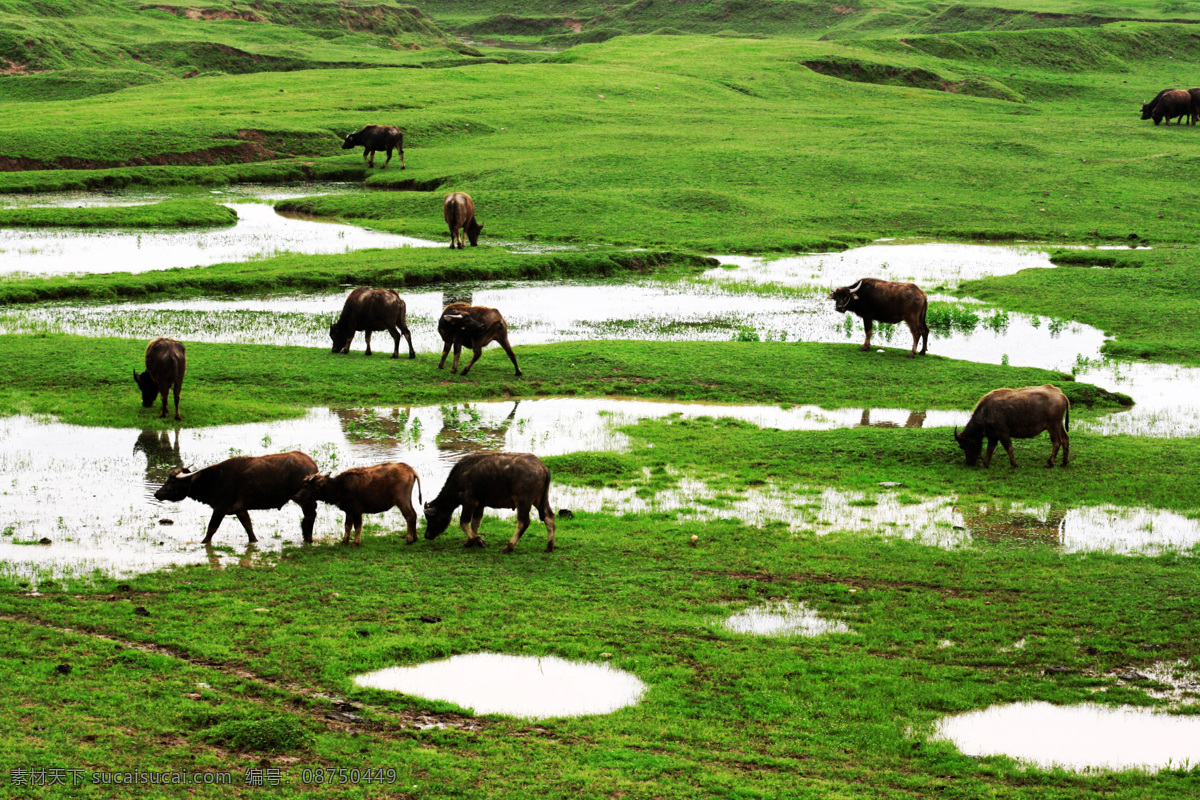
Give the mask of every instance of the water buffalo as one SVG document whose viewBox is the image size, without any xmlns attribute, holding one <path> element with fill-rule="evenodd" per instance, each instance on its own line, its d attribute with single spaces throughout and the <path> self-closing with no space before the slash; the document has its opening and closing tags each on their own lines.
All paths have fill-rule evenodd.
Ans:
<svg viewBox="0 0 1200 800">
<path fill-rule="evenodd" d="M 302 505 L 319 501 L 334 505 L 346 513 L 343 544 L 349 544 L 352 527 L 355 532 L 355 545 L 360 544 L 364 513 L 382 513 L 394 507 L 399 508 L 407 523 L 406 544 L 415 543 L 417 535 L 417 515 L 411 502 L 411 492 L 415 483 L 418 489 L 419 500 L 423 503 L 418 475 L 409 465 L 397 462 L 387 462 L 376 465 L 349 469 L 335 476 L 316 474 L 307 476 L 293 499 Z"/>
<path fill-rule="evenodd" d="M 523 375 L 508 340 L 506 321 L 496 309 L 479 306 L 471 306 L 465 303 L 451 303 L 445 307 L 438 323 L 438 331 L 445 344 L 442 359 L 437 368 L 442 369 L 452 346 L 454 351 L 452 373 L 457 372 L 462 347 L 467 346 L 473 350 L 473 357 L 463 370 L 461 375 L 466 376 L 473 365 L 481 355 L 483 347 L 492 342 L 498 342 L 508 355 L 516 370 L 516 377 Z"/>
<path fill-rule="evenodd" d="M 157 500 L 179 501 L 189 497 L 212 507 L 213 511 L 203 543 L 209 544 L 225 516 L 233 513 L 242 524 L 251 543 L 256 541 L 248 511 L 260 509 L 280 509 L 295 497 L 306 477 L 319 472 L 312 458 L 300 451 L 256 457 L 244 456 L 235 457 L 196 471 L 180 468 L 169 470 L 167 481 L 154 493 Z M 304 542 L 311 542 L 316 513 L 316 500 L 296 501 L 303 511 L 302 534 Z"/>
<path fill-rule="evenodd" d="M 133 373 L 136 382 L 141 390 L 143 407 L 150 408 L 156 399 L 161 394 L 162 406 L 160 417 L 165 418 L 167 411 L 168 393 L 173 389 L 175 412 L 174 420 L 182 420 L 178 410 L 181 388 L 186 369 L 186 357 L 184 345 L 175 339 L 159 337 L 149 342 L 145 352 L 145 371 L 139 375 L 135 369 Z"/>
<path fill-rule="evenodd" d="M 349 149 L 361 145 L 364 149 L 363 157 L 368 161 L 368 167 L 373 167 L 375 151 L 386 151 L 388 157 L 381 169 L 386 167 L 392 156 L 393 149 L 398 150 L 401 162 L 401 170 L 405 169 L 403 143 L 403 132 L 394 126 L 388 126 L 368 125 L 358 132 L 347 134 L 342 145 L 342 149 Z"/>
<path fill-rule="evenodd" d="M 1045 466 L 1052 467 L 1059 448 L 1062 448 L 1062 466 L 1068 465 L 1069 445 L 1068 432 L 1070 403 L 1061 390 L 1050 384 L 1017 389 L 1001 388 L 988 393 L 977 404 L 969 421 L 960 433 L 956 426 L 954 436 L 965 455 L 967 466 L 974 466 L 981 452 L 983 438 L 989 439 L 983 467 L 988 468 L 998 440 L 1005 447 L 1012 467 L 1017 466 L 1013 453 L 1011 438 L 1032 438 L 1049 430 L 1053 448 Z"/>
<path fill-rule="evenodd" d="M 446 195 L 444 202 L 443 211 L 445 220 L 449 226 L 451 241 L 450 249 L 458 248 L 463 249 L 463 231 L 473 247 L 477 245 L 478 237 L 483 225 L 476 222 L 473 200 L 467 193 L 456 192 Z"/>
<path fill-rule="evenodd" d="M 330 327 L 333 353 L 348 353 L 357 330 L 365 331 L 366 348 L 365 355 L 371 356 L 371 335 L 373 331 L 387 330 L 394 340 L 394 352 L 392 358 L 399 358 L 399 347 L 401 335 L 407 340 L 410 359 L 416 358 L 411 335 L 406 323 L 406 303 L 395 290 L 360 287 L 352 291 L 346 300 L 340 316 Z"/>
<path fill-rule="evenodd" d="M 555 520 L 549 497 L 551 478 L 550 471 L 541 460 L 532 454 L 484 452 L 467 455 L 454 465 L 439 495 L 423 507 L 427 523 L 425 538 L 431 540 L 446 530 L 455 509 L 461 505 L 460 526 L 468 538 L 465 546 L 484 546 L 484 541 L 478 534 L 484 507 L 517 509 L 518 525 L 514 535 L 502 551 L 512 552 L 523 533 L 530 525 L 530 507 L 536 507 L 548 533 L 547 552 L 553 550 L 555 542 Z"/>
<path fill-rule="evenodd" d="M 906 322 L 913 337 L 911 357 L 916 357 L 918 341 L 923 344 L 919 354 L 926 355 L 929 330 L 926 320 L 928 301 L 924 292 L 914 284 L 893 282 L 872 278 L 862 278 L 853 286 L 834 289 L 827 298 L 834 300 L 836 311 L 843 313 L 849 311 L 861 317 L 864 323 L 866 339 L 860 350 L 866 351 L 870 349 L 874 322 L 893 323 Z"/>
<path fill-rule="evenodd" d="M 1200 105 L 1200 98 L 1189 91 L 1168 89 L 1162 91 L 1142 107 L 1141 119 L 1153 119 L 1156 126 L 1165 119 L 1169 127 L 1171 119 L 1185 117 L 1187 122 L 1195 125 Z"/>
</svg>

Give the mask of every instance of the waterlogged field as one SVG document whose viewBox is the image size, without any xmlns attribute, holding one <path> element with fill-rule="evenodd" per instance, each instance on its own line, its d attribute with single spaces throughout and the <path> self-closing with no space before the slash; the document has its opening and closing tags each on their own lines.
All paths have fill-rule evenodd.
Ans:
<svg viewBox="0 0 1200 800">
<path fill-rule="evenodd" d="M 14 769 L 0 795 L 31 797 L 109 796 L 550 797 L 1197 798 L 1197 551 L 1200 546 L 1200 292 L 1191 127 L 1138 121 L 1137 108 L 1164 86 L 1196 84 L 1193 11 L 1177 4 L 1082 9 L 1070 3 L 863 8 L 764 2 L 607 6 L 307 3 L 186 8 L 0 2 L 0 257 L 0 613 L 9 631 L 0 647 L 0 739 Z M 342 546 L 343 513 L 323 505 L 312 545 L 301 545 L 297 506 L 253 512 L 257 546 L 230 517 L 206 548 L 207 505 L 152 499 L 170 469 L 296 449 L 312 454 L 324 472 L 397 459 L 416 467 L 427 502 L 466 452 L 536 452 L 552 469 L 557 548 L 547 554 L 537 519 L 511 556 L 497 552 L 514 528 L 513 511 L 489 511 L 480 527 L 488 547 L 465 549 L 459 528 L 407 546 L 399 510 L 369 516 L 361 546 Z M 1015 442 L 1018 467 L 967 468 L 952 435 L 987 390 L 1047 382 L 1072 398 L 1070 466 L 1046 469 L 1047 437 Z M 906 326 L 880 326 L 865 353 L 861 320 L 835 313 L 826 293 L 868 276 L 918 283 L 929 294 L 930 354 L 910 361 Z M 386 332 L 340 356 L 329 353 L 328 327 L 353 285 L 395 286 L 405 297 L 418 358 L 390 360 Z M 454 299 L 501 309 L 524 376 L 493 346 L 465 378 L 439 370 L 438 313 Z M 129 373 L 159 334 L 188 345 L 180 424 L 140 407 Z M 405 128 L 407 168 L 370 169 L 340 139 L 369 122 Z M 452 190 L 470 191 L 484 229 L 480 247 L 450 252 L 440 202 Z M 230 774 L 229 785 L 117 786 L 112 772 Z M 40 785 L 37 768 L 60 767 L 75 786 Z"/>
</svg>

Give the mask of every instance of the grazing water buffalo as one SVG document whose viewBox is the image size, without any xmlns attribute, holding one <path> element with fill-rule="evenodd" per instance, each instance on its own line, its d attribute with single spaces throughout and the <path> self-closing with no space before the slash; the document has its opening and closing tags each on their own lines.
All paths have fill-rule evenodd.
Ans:
<svg viewBox="0 0 1200 800">
<path fill-rule="evenodd" d="M 388 157 L 381 169 L 386 167 L 392 156 L 393 149 L 398 150 L 402 170 L 405 169 L 403 143 L 403 133 L 396 126 L 388 126 L 368 125 L 358 132 L 347 134 L 342 145 L 342 149 L 349 149 L 361 145 L 364 149 L 363 157 L 368 161 L 368 167 L 373 167 L 374 155 L 376 151 L 386 151 Z"/>
<path fill-rule="evenodd" d="M 460 526 L 468 538 L 465 546 L 484 546 L 484 541 L 478 534 L 484 507 L 516 509 L 518 520 L 516 532 L 502 552 L 512 552 L 523 533 L 530 525 L 530 507 L 536 507 L 548 533 L 547 552 L 553 550 L 555 542 L 555 520 L 549 497 L 551 478 L 550 471 L 540 459 L 531 454 L 486 452 L 467 455 L 454 465 L 439 495 L 423 507 L 427 523 L 425 538 L 431 540 L 446 530 L 455 509 L 461 505 Z"/>
<path fill-rule="evenodd" d="M 478 237 L 483 225 L 476 222 L 473 200 L 467 193 L 457 192 L 445 196 L 443 211 L 445 220 L 449 226 L 451 241 L 451 249 L 457 247 L 463 249 L 463 231 L 473 247 L 477 245 Z"/>
<path fill-rule="evenodd" d="M 988 393 L 977 404 L 968 423 L 960 433 L 956 426 L 954 436 L 965 455 L 967 466 L 974 466 L 981 452 L 983 438 L 989 439 L 983 467 L 988 467 L 998 441 L 1003 444 L 1013 468 L 1017 466 L 1013 453 L 1011 438 L 1032 438 L 1048 430 L 1052 441 L 1052 450 L 1046 466 L 1051 468 L 1060 447 L 1062 448 L 1062 466 L 1068 465 L 1069 445 L 1068 429 L 1070 404 L 1063 392 L 1050 384 L 1017 389 L 1001 388 Z"/>
<path fill-rule="evenodd" d="M 165 418 L 167 411 L 168 393 L 173 389 L 175 412 L 174 420 L 182 420 L 179 411 L 179 402 L 182 383 L 186 369 L 186 358 L 184 344 L 171 338 L 159 337 L 149 342 L 145 354 L 145 371 L 139 375 L 135 369 L 133 375 L 142 393 L 143 407 L 150 408 L 156 399 L 161 394 L 162 406 L 160 417 Z"/>
<path fill-rule="evenodd" d="M 346 300 L 340 316 L 330 327 L 333 353 L 348 353 L 357 330 L 365 331 L 366 349 L 365 355 L 371 356 L 371 335 L 373 331 L 387 330 L 394 340 L 394 352 L 392 358 L 399 358 L 399 347 L 401 335 L 407 340 L 410 360 L 415 358 L 411 335 L 406 323 L 406 303 L 395 290 L 360 287 L 352 291 Z"/>
<path fill-rule="evenodd" d="M 438 331 L 445 344 L 442 359 L 437 368 L 442 369 L 450 349 L 455 349 L 451 373 L 457 372 L 462 347 L 467 346 L 473 350 L 473 357 L 463 370 L 461 375 L 466 376 L 473 365 L 480 357 L 484 346 L 492 342 L 498 342 L 508 355 L 516 370 L 515 375 L 520 377 L 522 373 L 508 340 L 506 322 L 497 309 L 479 306 L 471 306 L 465 303 L 451 303 L 445 307 L 438 323 Z"/>
<path fill-rule="evenodd" d="M 1200 99 L 1190 91 L 1166 89 L 1162 91 L 1142 107 L 1141 119 L 1153 119 L 1156 126 L 1165 119 L 1169 127 L 1171 119 L 1185 117 L 1187 122 L 1195 125 L 1200 105 Z"/>
<path fill-rule="evenodd" d="M 346 513 L 343 544 L 349 544 L 352 526 L 355 532 L 355 545 L 360 544 L 364 513 L 383 513 L 394 507 L 399 508 L 407 523 L 406 543 L 411 544 L 417 540 L 417 515 L 411 502 L 411 492 L 415 483 L 418 489 L 419 500 L 423 503 L 418 475 L 409 465 L 397 462 L 386 462 L 376 465 L 349 469 L 335 476 L 316 474 L 307 476 L 293 499 L 302 506 L 319 501 L 334 505 Z"/>
<path fill-rule="evenodd" d="M 862 278 L 853 286 L 834 289 L 828 297 L 835 301 L 836 311 L 843 313 L 849 311 L 861 317 L 864 323 L 866 339 L 860 350 L 866 351 L 870 349 L 874 322 L 893 323 L 906 322 L 914 338 L 910 357 L 916 357 L 918 342 L 922 342 L 921 355 L 926 354 L 929 329 L 926 320 L 928 301 L 924 292 L 914 284 L 894 282 L 871 278 Z"/>
<path fill-rule="evenodd" d="M 256 457 L 244 456 L 234 457 L 197 471 L 177 467 L 169 471 L 167 481 L 154 493 L 157 500 L 180 501 L 189 497 L 212 507 L 213 511 L 203 543 L 209 544 L 225 516 L 233 513 L 242 524 L 251 543 L 256 541 L 248 511 L 260 509 L 279 509 L 295 498 L 306 477 L 318 472 L 315 462 L 303 452 L 293 451 L 286 453 Z M 311 542 L 316 510 L 316 500 L 295 500 L 303 511 L 302 534 L 304 542 Z"/>
</svg>

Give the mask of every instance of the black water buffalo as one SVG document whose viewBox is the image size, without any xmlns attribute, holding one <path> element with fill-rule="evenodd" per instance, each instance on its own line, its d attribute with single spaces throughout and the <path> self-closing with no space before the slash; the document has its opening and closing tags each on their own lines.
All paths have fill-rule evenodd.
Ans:
<svg viewBox="0 0 1200 800">
<path fill-rule="evenodd" d="M 456 192 L 446 195 L 444 202 L 443 211 L 445 220 L 449 226 L 451 241 L 451 249 L 457 247 L 463 250 L 463 231 L 473 247 L 477 246 L 479 234 L 483 226 L 476 221 L 473 200 L 467 193 Z"/>
<path fill-rule="evenodd" d="M 411 502 L 411 492 L 415 483 L 422 503 L 419 477 L 409 465 L 397 462 L 387 462 L 376 465 L 349 469 L 335 476 L 316 474 L 307 476 L 293 499 L 302 505 L 319 501 L 334 505 L 346 513 L 343 544 L 349 544 L 352 527 L 355 532 L 355 545 L 360 544 L 364 513 L 382 513 L 394 507 L 399 508 L 407 523 L 406 543 L 413 544 L 417 537 L 417 515 Z"/>
<path fill-rule="evenodd" d="M 466 376 L 473 365 L 479 358 L 484 347 L 491 342 L 498 342 L 508 355 L 516 370 L 515 375 L 520 377 L 522 373 L 508 340 L 506 322 L 497 309 L 479 306 L 471 306 L 465 303 L 451 303 L 445 307 L 438 323 L 438 331 L 445 344 L 442 359 L 437 368 L 442 369 L 452 346 L 454 351 L 452 373 L 457 372 L 461 351 L 464 346 L 473 349 L 473 357 L 463 370 L 461 375 Z"/>
<path fill-rule="evenodd" d="M 366 348 L 365 355 L 371 356 L 371 335 L 373 331 L 387 330 L 394 340 L 394 352 L 392 358 L 399 358 L 399 347 L 401 335 L 407 340 L 410 359 L 416 358 L 411 335 L 406 323 L 406 303 L 395 290 L 358 287 L 346 299 L 340 317 L 329 327 L 333 353 L 348 353 L 357 330 L 365 331 Z"/>
<path fill-rule="evenodd" d="M 225 516 L 233 513 L 242 524 L 251 543 L 256 541 L 248 511 L 260 509 L 280 509 L 295 497 L 306 477 L 318 472 L 317 465 L 309 456 L 298 450 L 286 453 L 256 457 L 244 456 L 234 457 L 195 472 L 179 467 L 169 471 L 167 481 L 154 493 L 157 500 L 180 501 L 189 497 L 212 507 L 213 511 L 203 543 L 209 544 Z M 316 513 L 316 500 L 297 501 L 303 511 L 302 534 L 304 542 L 311 542 Z"/>
<path fill-rule="evenodd" d="M 484 452 L 467 455 L 454 465 L 439 495 L 423 507 L 427 523 L 425 539 L 433 539 L 447 529 L 455 509 L 461 506 L 460 526 L 468 538 L 465 546 L 484 546 L 484 540 L 477 535 L 485 507 L 517 509 L 518 525 L 514 535 L 502 551 L 511 553 L 530 523 L 530 507 L 536 507 L 548 533 L 547 552 L 553 550 L 555 543 L 555 520 L 549 497 L 551 478 L 550 471 L 541 460 L 532 454 Z"/>
<path fill-rule="evenodd" d="M 1142 107 L 1141 120 L 1152 119 L 1157 126 L 1165 119 L 1169 127 L 1171 119 L 1183 117 L 1194 126 L 1200 107 L 1200 99 L 1190 91 L 1174 89 L 1168 89 L 1162 91 Z"/>
<path fill-rule="evenodd" d="M 175 339 L 159 337 L 149 342 L 145 352 L 145 371 L 139 375 L 134 369 L 133 375 L 142 393 L 142 406 L 148 408 L 153 405 L 156 398 L 161 394 L 162 406 L 160 417 L 165 418 L 167 411 L 168 394 L 173 389 L 175 413 L 174 420 L 181 420 L 179 409 L 180 392 L 186 369 L 186 357 L 184 345 Z"/>
<path fill-rule="evenodd" d="M 375 151 L 386 151 L 388 157 L 381 169 L 386 167 L 392 156 L 393 149 L 398 150 L 401 163 L 401 170 L 405 169 L 403 143 L 403 132 L 394 126 L 388 126 L 368 125 L 358 132 L 347 134 L 342 145 L 342 149 L 349 149 L 361 145 L 364 149 L 363 157 L 368 161 L 368 167 L 373 167 Z"/>
<path fill-rule="evenodd" d="M 1069 447 L 1068 432 L 1070 403 L 1061 390 L 1050 384 L 1017 389 L 1001 388 L 988 393 L 977 404 L 968 423 L 960 433 L 956 427 L 954 437 L 965 454 L 967 466 L 974 466 L 981 452 L 983 438 L 989 439 L 983 467 L 988 467 L 997 443 L 1003 444 L 1013 468 L 1017 466 L 1013 453 L 1011 438 L 1032 438 L 1049 430 L 1053 448 L 1045 466 L 1052 467 L 1059 448 L 1062 448 L 1062 466 L 1068 465 Z"/>
<path fill-rule="evenodd" d="M 836 311 L 843 313 L 849 311 L 861 317 L 864 323 L 866 339 L 860 350 L 866 351 L 870 349 L 874 322 L 893 323 L 906 322 L 913 337 L 911 357 L 916 357 L 918 342 L 922 343 L 920 354 L 926 354 L 929 330 L 926 320 L 928 301 L 924 292 L 914 284 L 894 282 L 871 278 L 862 278 L 853 286 L 834 289 L 828 297 L 835 301 Z"/>
</svg>

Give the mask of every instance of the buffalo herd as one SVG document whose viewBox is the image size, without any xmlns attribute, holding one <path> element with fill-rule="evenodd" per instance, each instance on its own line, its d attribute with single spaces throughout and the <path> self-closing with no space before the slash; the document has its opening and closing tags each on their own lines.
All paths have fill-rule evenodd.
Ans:
<svg viewBox="0 0 1200 800">
<path fill-rule="evenodd" d="M 1187 90 L 1177 89 L 1165 89 L 1141 107 L 1141 120 L 1152 119 L 1156 126 L 1165 121 L 1169 127 L 1172 119 L 1179 119 L 1181 124 L 1195 125 L 1200 114 L 1200 87 Z"/>
<path fill-rule="evenodd" d="M 251 544 L 256 541 L 248 511 L 279 508 L 293 501 L 303 510 L 301 531 L 304 542 L 311 543 L 318 501 L 335 506 L 346 514 L 343 543 L 360 543 L 364 515 L 399 508 L 407 523 L 406 544 L 417 540 L 417 516 L 410 497 L 415 484 L 426 520 L 425 539 L 434 539 L 448 528 L 455 510 L 461 508 L 459 523 L 468 547 L 484 545 L 479 529 L 485 507 L 517 510 L 517 529 L 503 550 L 511 553 L 530 524 L 530 510 L 535 508 L 547 531 L 547 553 L 555 547 L 555 518 L 549 499 L 551 471 L 535 454 L 484 452 L 467 455 L 453 466 L 439 495 L 424 504 L 418 476 L 410 466 L 396 461 L 349 469 L 334 476 L 320 474 L 314 459 L 299 451 L 258 457 L 238 456 L 198 470 L 175 466 L 155 494 L 157 500 L 180 501 L 190 497 L 214 509 L 202 544 L 209 545 L 224 518 L 233 513 L 241 523 Z M 972 467 L 989 441 L 982 465 L 988 468 L 997 443 L 1004 445 L 1012 467 L 1016 467 L 1011 440 L 1050 432 L 1052 448 L 1046 467 L 1051 467 L 1061 447 L 1063 467 L 1069 462 L 1069 401 L 1058 388 L 1046 386 L 994 390 L 980 400 L 965 427 L 953 435 Z M 929 327 L 926 322 L 928 297 L 917 285 L 867 277 L 829 292 L 838 313 L 853 313 L 863 320 L 866 337 L 861 350 L 870 351 L 874 323 L 906 323 L 913 338 L 910 358 L 927 354 Z M 395 290 L 360 287 L 353 290 L 329 330 L 333 353 L 348 353 L 356 333 L 363 330 L 367 356 L 371 355 L 371 332 L 388 330 L 394 341 L 392 358 L 398 358 L 401 336 L 407 341 L 410 359 L 417 357 L 406 321 L 406 303 Z M 469 347 L 474 355 L 461 372 L 466 376 L 486 345 L 497 341 L 512 361 L 517 378 L 523 375 L 508 340 L 507 324 L 498 310 L 454 301 L 439 315 L 438 330 L 444 344 L 439 370 L 453 348 L 452 373 L 457 373 L 462 347 Z M 133 374 L 147 408 L 161 395 L 162 417 L 166 417 L 168 395 L 173 389 L 176 421 L 186 364 L 184 344 L 162 336 L 151 341 L 145 352 L 145 372 Z M 463 235 L 476 247 L 480 230 L 471 196 L 455 191 L 444 198 L 443 213 L 451 235 L 451 248 L 464 248 Z M 371 167 L 375 151 L 387 151 L 386 166 L 397 149 L 404 169 L 403 134 L 397 128 L 372 125 L 344 137 L 343 150 L 360 145 Z M 1200 88 L 1189 92 L 1166 90 L 1142 107 L 1143 119 L 1168 120 L 1185 116 L 1194 124 L 1200 105 Z"/>
</svg>

